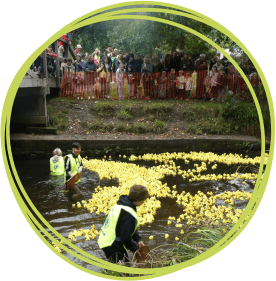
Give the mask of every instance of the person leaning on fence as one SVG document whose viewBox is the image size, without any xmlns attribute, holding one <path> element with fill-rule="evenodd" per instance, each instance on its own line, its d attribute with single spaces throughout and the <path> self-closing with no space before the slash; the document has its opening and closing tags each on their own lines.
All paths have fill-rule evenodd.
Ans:
<svg viewBox="0 0 276 281">
<path fill-rule="evenodd" d="M 139 220 L 136 207 L 141 206 L 149 196 L 149 193 L 146 187 L 139 185 L 135 185 L 130 188 L 129 195 L 121 195 L 116 205 L 112 207 L 106 219 L 98 240 L 99 247 L 103 250 L 108 260 L 113 263 L 116 263 L 124 259 L 126 263 L 129 262 L 128 251 L 136 252 L 140 247 L 144 246 L 138 231 L 139 224 Z"/>
<path fill-rule="evenodd" d="M 171 70 L 168 77 L 168 97 L 170 98 L 174 98 L 172 99 L 176 98 L 177 88 L 177 83 L 176 85 L 177 77 L 176 72 L 174 68 L 171 68 Z"/>
<path fill-rule="evenodd" d="M 210 71 L 211 83 L 210 94 L 211 100 L 209 101 L 215 101 L 213 100 L 218 98 L 218 92 L 219 90 L 217 86 L 218 82 L 218 76 L 219 74 L 217 70 L 217 66 L 215 64 L 212 68 L 212 70 Z"/>
<path fill-rule="evenodd" d="M 77 174 L 82 172 L 84 166 L 80 155 L 81 150 L 81 146 L 79 143 L 75 142 L 72 145 L 72 151 L 66 156 L 65 157 L 65 163 L 66 181 L 67 181 L 73 176 Z M 79 179 L 75 184 L 71 186 L 69 190 L 69 194 L 71 195 L 72 199 L 76 199 L 79 198 L 82 193 L 79 189 L 77 185 L 80 181 Z"/>
<path fill-rule="evenodd" d="M 144 89 L 145 99 L 150 99 L 152 96 L 153 88 L 152 79 L 153 65 L 152 65 L 149 57 L 145 57 L 144 62 L 141 67 L 142 76 L 142 80 Z"/>
<path fill-rule="evenodd" d="M 180 69 L 186 72 L 187 71 L 194 71 L 194 64 L 193 62 L 189 57 L 187 53 L 184 53 L 184 55 L 181 61 L 181 64 Z"/>
<path fill-rule="evenodd" d="M 62 70 L 64 71 L 75 72 L 75 68 L 73 64 L 72 66 L 72 60 L 69 56 L 66 60 L 66 64 L 62 66 Z"/>
<path fill-rule="evenodd" d="M 142 56 L 139 54 L 138 53 L 134 59 L 135 65 L 135 69 L 134 86 L 134 96 L 138 97 L 136 98 L 140 98 L 142 97 L 141 80 L 141 69 L 143 62 Z"/>
<path fill-rule="evenodd" d="M 58 57 L 63 59 L 64 55 L 64 47 L 63 46 L 59 46 L 58 51 Z"/>
<path fill-rule="evenodd" d="M 125 64 L 123 62 L 123 56 L 122 55 L 118 55 L 117 59 L 114 64 L 114 72 L 116 73 L 118 69 L 119 69 L 121 64 Z"/>
<path fill-rule="evenodd" d="M 164 71 L 163 71 L 159 80 L 159 93 L 158 97 L 161 98 L 166 98 L 167 93 L 168 89 L 167 84 L 168 86 L 168 82 L 167 73 Z"/>
<path fill-rule="evenodd" d="M 204 101 L 206 97 L 206 88 L 204 84 L 204 80 L 207 75 L 208 65 L 205 54 L 201 54 L 199 58 L 196 62 L 196 66 L 195 64 L 197 75 L 197 79 L 196 94 L 196 98 L 203 98 Z"/>
<path fill-rule="evenodd" d="M 169 72 L 170 71 L 172 67 L 171 60 L 171 55 L 169 54 L 168 53 L 165 57 L 165 67 L 167 72 Z"/>
<path fill-rule="evenodd" d="M 122 62 L 116 72 L 117 91 L 118 93 L 118 99 L 121 100 L 124 98 L 124 83 L 125 69 L 124 69 L 125 67 L 123 63 Z"/>
<path fill-rule="evenodd" d="M 94 86 L 96 78 L 97 67 L 95 63 L 94 64 L 94 59 L 93 55 L 92 55 L 88 57 L 88 61 L 85 64 L 84 71 L 84 79 L 87 91 L 88 99 L 93 98 L 94 98 Z"/>
<path fill-rule="evenodd" d="M 217 63 L 218 59 L 217 55 L 215 55 L 212 60 L 209 67 L 209 71 L 211 71 L 214 65 Z"/>
<path fill-rule="evenodd" d="M 106 84 L 107 92 L 107 98 L 110 98 L 110 83 L 112 80 L 112 63 L 110 55 L 109 57 L 108 55 L 105 59 L 104 64 L 105 62 L 105 67 L 107 71 L 107 80 Z"/>
<path fill-rule="evenodd" d="M 100 98 L 104 98 L 107 97 L 107 92 L 108 74 L 108 70 L 107 70 L 104 62 L 102 62 L 100 66 L 101 67 L 97 69 L 97 74 L 99 78 L 100 90 Z"/>
<path fill-rule="evenodd" d="M 190 94 L 193 87 L 193 79 L 192 75 L 193 71 L 189 71 L 184 72 L 185 74 L 185 93 L 186 99 L 184 100 L 189 101 L 190 99 Z"/>
<path fill-rule="evenodd" d="M 134 59 L 134 55 L 132 54 L 130 54 L 129 57 L 129 59 L 126 66 L 126 70 L 128 83 L 128 94 L 130 99 L 134 98 L 134 89 L 135 85 L 134 80 L 135 80 L 136 64 Z"/>
<path fill-rule="evenodd" d="M 178 85 L 177 94 L 177 98 L 181 100 L 185 99 L 185 79 L 183 70 L 180 70 L 179 72 L 179 76 L 177 77 Z"/>
<path fill-rule="evenodd" d="M 80 72 L 84 70 L 81 63 L 81 55 L 79 54 L 75 56 L 77 57 L 75 58 L 77 58 L 75 62 L 73 64 L 75 68 L 76 72 Z"/>
</svg>

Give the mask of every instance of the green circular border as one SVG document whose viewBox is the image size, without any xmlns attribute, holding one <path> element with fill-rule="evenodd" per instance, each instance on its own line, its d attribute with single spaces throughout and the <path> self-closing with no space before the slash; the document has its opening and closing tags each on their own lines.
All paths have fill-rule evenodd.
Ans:
<svg viewBox="0 0 276 281">
<path fill-rule="evenodd" d="M 181 269 L 198 263 L 210 257 L 218 252 L 231 243 L 250 221 L 258 206 L 265 190 L 271 168 L 274 149 L 275 123 L 273 107 L 271 95 L 263 73 L 254 58 L 241 42 L 229 31 L 219 24 L 206 16 L 189 9 L 184 8 L 180 6 L 158 2 L 147 2 L 140 1 L 136 2 L 127 2 L 113 5 L 96 10 L 83 16 L 72 22 L 60 30 L 51 37 L 30 56 L 22 66 L 13 80 L 6 97 L 4 104 L 2 116 L 1 134 L 3 157 L 6 170 L 14 195 L 24 215 L 31 226 L 44 243 L 57 254 L 72 265 L 84 271 L 97 276 L 112 279 L 129 279 L 138 280 L 156 277 L 171 273 Z M 102 21 L 127 18 L 128 19 L 141 19 L 162 22 L 186 30 L 203 39 L 220 51 L 228 58 L 238 70 L 246 82 L 250 90 L 256 106 L 259 116 L 261 131 L 261 158 L 260 169 L 255 189 L 247 206 L 240 219 L 221 241 L 208 251 L 193 259 L 181 264 L 163 268 L 151 269 L 138 269 L 123 267 L 118 265 L 114 265 L 95 257 L 80 249 L 59 234 L 39 213 L 27 195 L 20 181 L 13 161 L 10 143 L 10 119 L 13 102 L 18 88 L 26 72 L 31 64 L 40 53 L 51 43 L 63 35 L 63 34 L 86 25 Z M 162 12 L 175 14 L 191 18 L 202 22 L 224 33 L 241 47 L 252 61 L 260 76 L 265 89 L 269 106 L 271 121 L 271 141 L 270 152 L 266 168 L 260 185 L 261 174 L 263 169 L 264 161 L 265 140 L 263 119 L 257 98 L 250 83 L 235 61 L 219 46 L 208 38 L 197 32 L 189 28 L 170 21 L 150 16 L 124 15 L 122 14 L 140 11 L 149 12 Z M 148 276 L 138 277 L 121 277 L 107 276 L 87 269 L 76 264 L 56 251 L 42 235 L 39 230 L 50 240 L 73 256 L 98 267 L 113 270 L 119 272 L 141 274 L 141 270 L 143 274 L 149 274 Z M 154 5 L 163 6 L 166 10 L 158 8 L 144 8 L 126 9 L 109 12 L 106 11 L 114 8 L 125 7 L 131 5 Z M 60 244 L 54 235 L 63 241 L 64 245 Z M 41 221 L 51 232 L 45 230 L 41 224 Z M 66 244 L 71 247 L 74 251 L 67 248 Z M 244 219 L 249 215 L 248 219 L 243 223 Z M 174 10 L 168 8 L 181 10 L 181 12 Z"/>
</svg>

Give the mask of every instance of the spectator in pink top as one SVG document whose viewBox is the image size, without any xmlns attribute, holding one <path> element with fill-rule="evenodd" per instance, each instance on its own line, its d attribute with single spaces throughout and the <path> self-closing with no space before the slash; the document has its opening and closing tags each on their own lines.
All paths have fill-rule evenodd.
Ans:
<svg viewBox="0 0 276 281">
<path fill-rule="evenodd" d="M 77 54 L 82 55 L 81 51 L 82 47 L 81 45 L 77 45 L 75 52 L 74 50 L 75 55 L 79 55 Z"/>
</svg>

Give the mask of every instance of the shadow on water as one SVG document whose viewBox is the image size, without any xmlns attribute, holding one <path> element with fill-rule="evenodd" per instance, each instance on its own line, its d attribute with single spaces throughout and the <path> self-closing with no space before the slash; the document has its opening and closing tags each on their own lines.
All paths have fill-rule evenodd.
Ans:
<svg viewBox="0 0 276 281">
<path fill-rule="evenodd" d="M 20 179 L 28 195 L 37 209 L 41 214 L 49 223 L 53 227 L 62 235 L 67 238 L 69 233 L 76 229 L 84 229 L 91 228 L 93 223 L 96 229 L 100 229 L 104 223 L 105 215 L 101 213 L 98 217 L 95 213 L 89 213 L 83 209 L 76 209 L 71 206 L 73 202 L 65 191 L 64 185 L 58 185 L 53 183 L 49 175 L 49 160 L 16 160 L 15 165 Z M 164 245 L 165 250 L 167 243 L 174 243 L 174 237 L 180 237 L 180 230 L 172 225 L 168 227 L 167 222 L 168 216 L 173 216 L 178 217 L 184 210 L 177 204 L 175 199 L 165 198 L 161 198 L 161 208 L 157 210 L 155 220 L 152 224 L 144 226 L 140 228 L 140 233 L 146 242 L 152 249 L 160 245 Z M 200 191 L 205 192 L 212 191 L 215 195 L 226 191 L 244 190 L 252 193 L 254 187 L 252 181 L 248 181 L 243 185 L 241 180 L 237 180 L 233 183 L 220 181 L 196 182 L 191 183 L 180 176 L 167 176 L 161 181 L 171 187 L 176 184 L 176 190 L 179 194 L 183 191 L 189 192 L 193 195 Z M 104 178 L 101 182 L 97 173 L 84 169 L 79 186 L 82 192 L 82 196 L 81 200 L 89 200 L 97 186 L 119 186 L 119 180 L 115 179 L 109 180 Z M 105 259 L 103 252 L 98 248 L 97 239 L 88 241 L 83 240 L 75 244 L 85 251 L 99 258 Z M 215 174 L 224 173 L 232 173 L 236 172 L 237 167 L 219 164 Z M 195 163 L 200 164 L 200 162 L 192 162 L 188 165 L 183 163 L 183 161 L 178 160 L 174 163 L 182 169 L 193 169 Z M 142 166 L 147 168 L 158 165 L 153 161 L 136 161 L 131 163 Z M 83 265 L 83 262 L 65 252 L 64 255 L 78 264 Z M 246 202 L 235 202 L 234 208 L 243 208 L 246 206 Z M 85 267 L 99 272 L 99 269 L 91 265 L 86 264 Z M 164 235 L 168 233 L 173 240 L 171 241 L 165 240 Z M 208 170 L 201 174 L 214 173 L 208 165 Z M 150 235 L 154 235 L 154 240 L 147 240 Z M 217 204 L 225 204 L 224 201 L 217 201 Z M 242 172 L 253 172 L 247 169 Z M 126 159 L 124 162 L 130 162 Z M 115 161 L 119 159 L 111 159 Z"/>
</svg>

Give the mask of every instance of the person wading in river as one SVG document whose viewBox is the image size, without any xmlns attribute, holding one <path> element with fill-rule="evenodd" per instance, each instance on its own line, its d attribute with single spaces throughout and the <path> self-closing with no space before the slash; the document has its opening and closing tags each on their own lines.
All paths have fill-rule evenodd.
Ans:
<svg viewBox="0 0 276 281">
<path fill-rule="evenodd" d="M 136 210 L 136 207 L 142 205 L 149 196 L 147 188 L 143 186 L 139 185 L 135 185 L 130 188 L 129 195 L 121 195 L 116 205 L 112 207 L 106 219 L 98 240 L 98 243 L 100 247 L 104 252 L 108 260 L 113 263 L 116 263 L 125 258 L 125 262 L 129 261 L 127 250 L 134 252 L 138 249 L 144 245 L 138 232 L 139 220 Z"/>
<path fill-rule="evenodd" d="M 54 157 L 50 158 L 50 174 L 52 182 L 54 186 L 63 185 L 65 182 L 65 169 L 64 160 L 62 156 L 62 152 L 60 148 L 56 148 L 53 152 L 53 156 Z"/>
<path fill-rule="evenodd" d="M 65 160 L 66 181 L 67 181 L 73 176 L 78 173 L 82 173 L 83 165 L 80 154 L 81 150 L 81 145 L 75 141 L 72 145 L 72 150 L 65 158 Z M 80 182 L 80 180 L 78 180 L 75 184 L 70 187 L 69 192 L 69 193 L 72 197 L 72 199 L 77 199 L 82 193 L 76 184 Z"/>
</svg>

